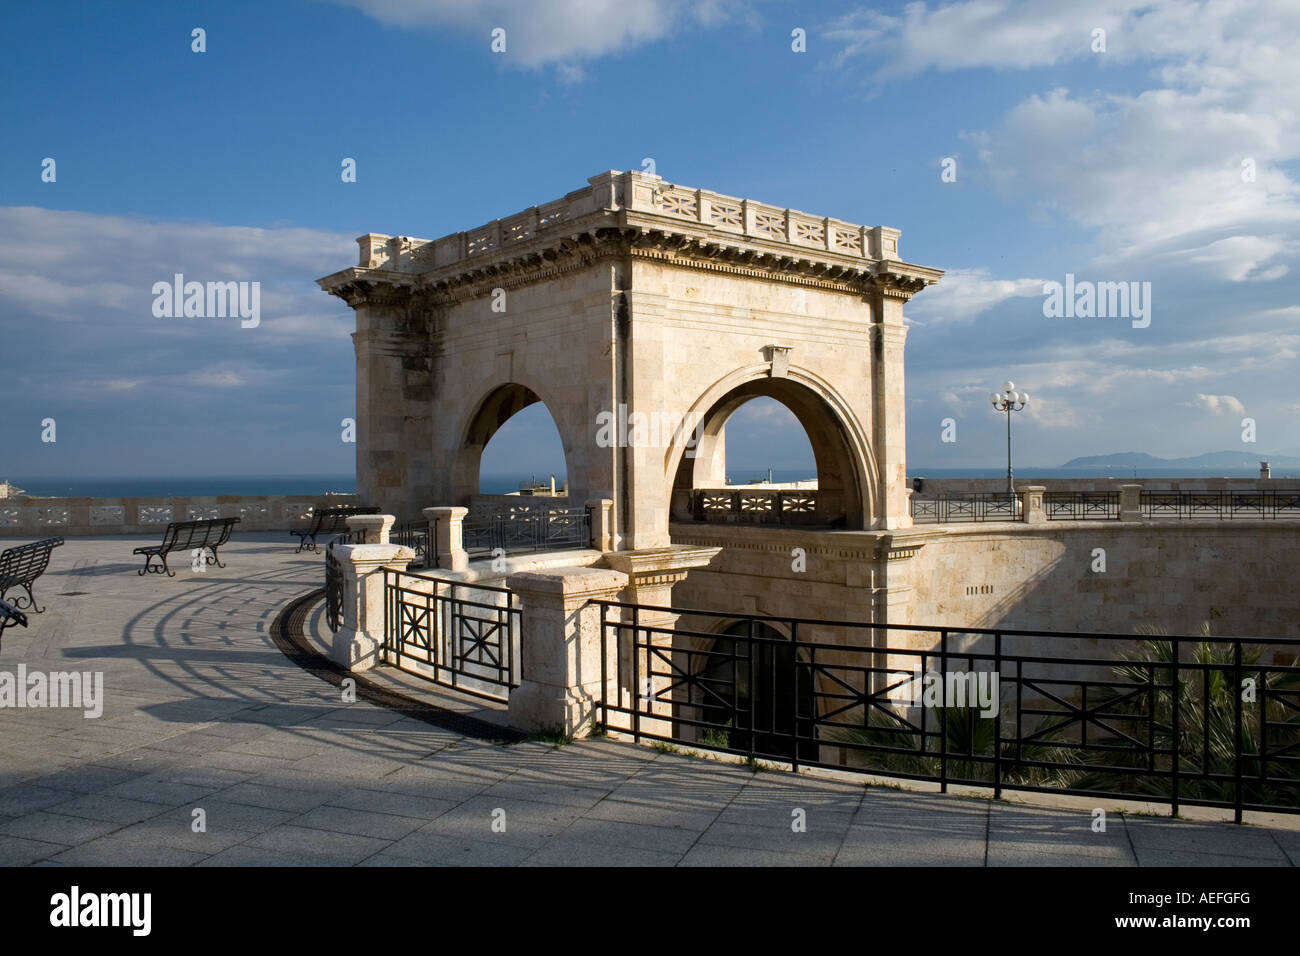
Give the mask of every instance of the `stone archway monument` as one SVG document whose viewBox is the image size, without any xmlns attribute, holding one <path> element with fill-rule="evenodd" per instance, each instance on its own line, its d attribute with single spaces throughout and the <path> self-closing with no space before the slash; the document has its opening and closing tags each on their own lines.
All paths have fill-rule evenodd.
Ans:
<svg viewBox="0 0 1300 956">
<path fill-rule="evenodd" d="M 411 520 L 426 506 L 464 506 L 478 490 L 479 457 L 495 431 L 516 411 L 539 400 L 550 410 L 564 445 L 571 501 L 611 500 L 610 545 L 615 552 L 666 547 L 674 491 L 720 480 L 725 418 L 748 399 L 766 395 L 786 404 L 806 429 L 819 465 L 818 507 L 837 528 L 886 530 L 910 525 L 905 487 L 904 302 L 943 273 L 899 260 L 897 229 L 864 226 L 669 183 L 654 174 L 610 171 L 591 177 L 586 187 L 555 201 L 433 241 L 368 233 L 360 239 L 360 263 L 318 281 L 356 310 L 358 492 L 362 501 Z"/>
</svg>

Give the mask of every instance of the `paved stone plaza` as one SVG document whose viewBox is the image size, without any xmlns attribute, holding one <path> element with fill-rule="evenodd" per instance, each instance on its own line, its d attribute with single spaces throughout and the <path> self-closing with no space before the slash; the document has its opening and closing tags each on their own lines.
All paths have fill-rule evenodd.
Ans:
<svg viewBox="0 0 1300 956">
<path fill-rule="evenodd" d="M 4 633 L 0 671 L 102 671 L 106 701 L 98 720 L 71 709 L 0 709 L 0 863 L 11 865 L 1122 865 L 1287 866 L 1300 862 L 1300 819 L 1270 818 L 1267 828 L 1111 813 L 1105 833 L 1093 833 L 1088 812 L 865 786 L 848 778 L 761 772 L 602 738 L 559 747 L 538 741 L 501 745 L 367 702 L 341 703 L 339 688 L 296 665 L 272 641 L 271 623 L 288 604 L 321 585 L 322 557 L 295 553 L 287 534 L 241 534 L 222 552 L 227 568 L 195 573 L 178 561 L 177 577 L 139 576 L 132 548 L 154 538 L 69 538 L 37 585 L 38 600 L 50 610 Z M 792 831 L 794 809 L 806 810 L 807 832 Z M 193 832 L 194 810 L 204 811 L 207 832 Z"/>
</svg>

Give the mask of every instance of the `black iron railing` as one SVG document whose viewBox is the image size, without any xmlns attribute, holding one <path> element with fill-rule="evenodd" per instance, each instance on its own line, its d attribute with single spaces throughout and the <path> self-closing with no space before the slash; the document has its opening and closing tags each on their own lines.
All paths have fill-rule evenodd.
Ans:
<svg viewBox="0 0 1300 956">
<path fill-rule="evenodd" d="M 1044 510 L 1048 520 L 1068 520 L 1120 519 L 1120 494 L 1116 492 L 1050 492 L 1044 494 Z"/>
<path fill-rule="evenodd" d="M 389 542 L 414 549 L 415 557 L 410 566 L 416 568 L 424 568 L 432 565 L 430 546 L 430 523 L 426 521 L 415 521 L 392 526 L 389 536 Z"/>
<path fill-rule="evenodd" d="M 935 498 L 919 498 L 914 495 L 910 501 L 911 516 L 914 522 L 929 522 L 944 523 L 964 521 L 1013 521 L 1022 520 L 1021 509 L 1018 496 L 1002 493 L 983 493 L 945 494 Z"/>
<path fill-rule="evenodd" d="M 496 700 L 508 699 L 510 689 L 519 684 L 519 643 L 521 612 L 517 596 L 505 588 L 447 580 L 428 575 L 385 570 L 384 660 L 438 684 Z"/>
<path fill-rule="evenodd" d="M 327 624 L 332 631 L 337 632 L 343 621 L 344 577 L 342 565 L 333 552 L 334 543 L 348 543 L 339 539 L 347 535 L 340 535 L 331 541 L 326 548 L 325 573 L 325 612 Z"/>
<path fill-rule="evenodd" d="M 462 546 L 468 553 L 489 552 L 500 549 L 508 554 L 524 552 L 590 547 L 590 515 L 586 507 L 558 507 L 546 505 L 508 505 L 479 510 L 466 518 L 462 524 Z"/>
<path fill-rule="evenodd" d="M 1300 519 L 1300 490 L 1232 491 L 1144 491 L 1140 495 L 1141 514 L 1145 518 L 1168 518 L 1183 519 L 1204 518 L 1227 519 L 1243 518 L 1266 519 L 1289 518 Z"/>
<path fill-rule="evenodd" d="M 894 626 L 672 610 L 682 617 L 674 628 L 646 623 L 668 609 L 599 601 L 602 616 L 600 721 L 609 729 L 799 766 L 813 765 L 950 784 L 1017 790 L 1126 797 L 1168 803 L 1174 814 L 1184 804 L 1232 808 L 1239 823 L 1244 810 L 1300 812 L 1300 640 L 1154 636 Z"/>
</svg>

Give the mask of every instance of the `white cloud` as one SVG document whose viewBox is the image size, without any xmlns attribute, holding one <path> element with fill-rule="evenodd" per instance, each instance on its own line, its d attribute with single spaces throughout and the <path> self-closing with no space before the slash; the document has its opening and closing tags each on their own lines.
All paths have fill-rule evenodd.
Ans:
<svg viewBox="0 0 1300 956">
<path fill-rule="evenodd" d="M 1290 0 L 1223 0 L 1213 3 L 1161 0 L 1045 4 L 1023 0 L 963 0 L 932 8 L 924 3 L 909 3 L 900 17 L 862 11 L 844 19 L 830 32 L 845 45 L 839 57 L 844 64 L 869 57 L 877 84 L 915 73 L 970 68 L 1027 69 L 1092 58 L 1101 70 L 1120 63 L 1149 66 L 1150 88 L 1132 93 L 1076 93 L 1058 86 L 1027 97 L 1007 111 L 997 127 L 963 134 L 976 147 L 983 174 L 1011 200 L 1027 202 L 1098 231 L 1096 264 L 1111 264 L 1141 257 L 1172 257 L 1185 268 L 1200 269 L 1204 258 L 1235 281 L 1276 279 L 1288 274 L 1281 263 L 1267 260 L 1300 247 L 1300 188 L 1285 168 L 1300 157 L 1300 5 Z M 1091 52 L 1091 30 L 1107 28 L 1107 52 Z M 1254 181 L 1243 181 L 1243 162 L 1253 162 Z"/>
<path fill-rule="evenodd" d="M 1182 403 L 1190 407 L 1199 408 L 1215 413 L 1227 411 L 1242 415 L 1245 411 L 1245 406 L 1240 400 L 1231 395 L 1218 395 L 1197 393 L 1194 402 Z"/>
<path fill-rule="evenodd" d="M 957 269 L 947 272 L 939 283 L 917 295 L 907 310 L 907 320 L 921 324 L 952 322 L 967 322 L 996 305 L 1016 297 L 1041 297 L 1044 280 L 1032 278 L 1002 279 L 991 278 L 987 269 Z"/>
<path fill-rule="evenodd" d="M 401 28 L 453 30 L 479 39 L 485 52 L 490 48 L 492 30 L 499 28 L 506 30 L 506 51 L 499 55 L 505 64 L 533 67 L 559 64 L 561 81 L 573 82 L 583 75 L 574 63 L 625 51 L 641 45 L 661 40 L 692 24 L 711 27 L 744 13 L 747 5 L 736 0 L 708 0 L 696 4 L 680 0 L 492 0 L 334 0 L 356 8 L 385 25 Z"/>
<path fill-rule="evenodd" d="M 0 303 L 10 312 L 21 310 L 68 326 L 152 333 L 166 331 L 197 340 L 205 334 L 204 323 L 221 323 L 223 319 L 179 321 L 152 317 L 153 283 L 172 282 L 175 272 L 195 281 L 257 281 L 261 283 L 261 325 L 243 334 L 278 338 L 311 334 L 328 338 L 348 335 L 352 330 L 351 313 L 328 300 L 313 280 L 355 261 L 355 241 L 336 234 L 300 228 L 265 229 L 252 227 L 142 220 L 126 217 L 28 207 L 0 207 Z"/>
</svg>

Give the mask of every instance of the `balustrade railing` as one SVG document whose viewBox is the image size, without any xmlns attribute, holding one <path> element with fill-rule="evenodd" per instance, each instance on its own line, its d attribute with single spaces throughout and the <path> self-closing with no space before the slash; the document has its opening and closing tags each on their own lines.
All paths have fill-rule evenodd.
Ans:
<svg viewBox="0 0 1300 956">
<path fill-rule="evenodd" d="M 1154 519 L 1165 518 L 1185 519 L 1204 518 L 1229 519 L 1241 518 L 1270 519 L 1284 518 L 1300 519 L 1300 490 L 1224 491 L 1153 491 L 1143 490 L 1140 495 L 1141 517 Z"/>
<path fill-rule="evenodd" d="M 1068 520 L 1119 519 L 1121 510 L 1121 495 L 1117 492 L 1049 492 L 1044 494 L 1044 510 L 1048 520 Z"/>
<path fill-rule="evenodd" d="M 521 610 L 517 596 L 506 588 L 443 579 L 433 576 L 385 569 L 384 657 L 388 663 L 444 686 L 496 700 L 507 700 L 511 688 L 519 685 Z"/>
<path fill-rule="evenodd" d="M 935 498 L 918 498 L 914 494 L 910 500 L 911 515 L 914 523 L 931 522 L 942 523 L 966 521 L 1016 521 L 1022 518 L 1019 496 L 1004 493 L 990 493 L 945 494 Z"/>
<path fill-rule="evenodd" d="M 608 729 L 761 759 L 937 782 L 1006 790 L 1098 795 L 1169 803 L 1174 814 L 1185 804 L 1233 809 L 1239 823 L 1244 810 L 1300 812 L 1300 640 L 1131 635 L 871 624 L 675 609 L 676 625 L 646 624 L 668 609 L 605 600 L 601 606 L 601 723 Z"/>
<path fill-rule="evenodd" d="M 724 489 L 693 489 L 691 495 L 691 510 L 696 521 L 793 525 L 805 525 L 814 524 L 821 520 L 817 514 L 818 490 Z"/>
</svg>

